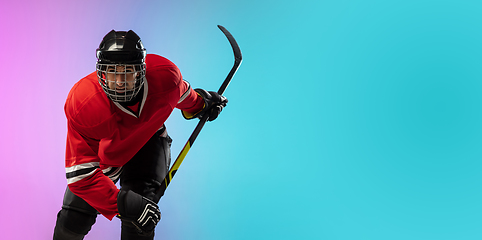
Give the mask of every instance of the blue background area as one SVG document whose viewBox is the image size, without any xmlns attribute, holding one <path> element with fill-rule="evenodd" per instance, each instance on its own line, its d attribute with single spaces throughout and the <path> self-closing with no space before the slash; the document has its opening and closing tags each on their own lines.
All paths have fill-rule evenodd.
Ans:
<svg viewBox="0 0 482 240">
<path fill-rule="evenodd" d="M 223 25 L 233 34 L 241 48 L 244 60 L 225 94 L 230 102 L 218 120 L 205 126 L 160 203 L 163 219 L 157 229 L 156 239 L 327 239 L 331 240 L 482 239 L 481 171 L 482 117 L 481 110 L 482 3 L 478 1 L 374 1 L 299 1 L 287 3 L 276 1 L 81 1 L 23 1 L 3 3 L 0 12 L 0 43 L 3 96 L 0 153 L 0 193 L 0 233 L 7 239 L 50 239 L 66 184 L 63 163 L 66 128 L 63 105 L 68 92 L 74 83 L 95 69 L 95 50 L 103 36 L 112 29 L 121 30 L 133 29 L 140 35 L 148 52 L 163 55 L 177 64 L 186 79 L 195 87 L 216 91 L 233 65 L 233 54 L 228 42 L 216 25 Z M 175 159 L 198 121 L 185 121 L 176 110 L 166 124 L 173 141 L 172 154 Z M 119 239 L 119 220 L 110 222 L 101 216 L 86 239 Z"/>
</svg>

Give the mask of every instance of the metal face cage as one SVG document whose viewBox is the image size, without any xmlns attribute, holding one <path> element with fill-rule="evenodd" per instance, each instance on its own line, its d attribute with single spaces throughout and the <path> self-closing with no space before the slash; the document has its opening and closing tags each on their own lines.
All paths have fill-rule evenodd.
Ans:
<svg viewBox="0 0 482 240">
<path fill-rule="evenodd" d="M 98 80 L 104 91 L 110 99 L 116 102 L 128 102 L 134 99 L 141 89 L 144 83 L 145 79 L 145 74 L 146 70 L 145 63 L 139 64 L 105 64 L 97 63 L 96 66 Z"/>
</svg>

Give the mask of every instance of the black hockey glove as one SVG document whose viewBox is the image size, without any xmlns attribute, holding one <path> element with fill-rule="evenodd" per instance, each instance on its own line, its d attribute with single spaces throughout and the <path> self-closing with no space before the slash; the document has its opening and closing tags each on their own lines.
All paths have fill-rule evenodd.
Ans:
<svg viewBox="0 0 482 240">
<path fill-rule="evenodd" d="M 207 91 L 203 89 L 195 89 L 195 91 L 203 98 L 205 105 L 204 103 L 204 108 L 199 112 L 193 115 L 188 117 L 188 114 L 183 111 L 183 116 L 187 119 L 199 118 L 200 119 L 206 114 L 209 116 L 207 121 L 211 121 L 215 120 L 226 105 L 228 101 L 226 97 L 220 95 L 216 92 L 212 91 Z"/>
<path fill-rule="evenodd" d="M 121 220 L 131 222 L 137 230 L 139 235 L 147 236 L 151 236 L 158 222 L 160 221 L 161 215 L 159 208 L 156 203 L 134 192 L 129 190 L 125 191 L 121 189 L 118 195 L 117 203 L 119 215 L 118 216 Z"/>
</svg>

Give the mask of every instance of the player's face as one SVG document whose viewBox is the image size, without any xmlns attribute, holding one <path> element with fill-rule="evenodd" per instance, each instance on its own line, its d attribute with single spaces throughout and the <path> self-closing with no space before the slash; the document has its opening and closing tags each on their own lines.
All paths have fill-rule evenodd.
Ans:
<svg viewBox="0 0 482 240">
<path fill-rule="evenodd" d="M 107 81 L 107 85 L 111 90 L 115 90 L 120 93 L 122 93 L 126 91 L 131 90 L 135 87 L 136 79 L 136 74 L 134 70 L 134 67 L 130 65 L 124 66 L 109 66 L 107 69 L 106 79 Z"/>
</svg>

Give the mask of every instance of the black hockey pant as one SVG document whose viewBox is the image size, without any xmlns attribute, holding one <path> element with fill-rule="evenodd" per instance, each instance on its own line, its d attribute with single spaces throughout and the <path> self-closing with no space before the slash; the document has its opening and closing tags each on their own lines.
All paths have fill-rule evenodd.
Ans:
<svg viewBox="0 0 482 240">
<path fill-rule="evenodd" d="M 170 161 L 170 146 L 172 141 L 163 127 L 156 133 L 123 168 L 120 178 L 120 184 L 122 189 L 127 190 L 131 190 L 158 203 L 160 199 L 155 197 L 156 190 L 158 190 L 169 169 Z M 86 202 L 72 193 L 67 186 L 64 197 L 62 209 L 58 213 L 53 239 L 56 240 L 82 240 L 89 231 L 96 220 L 98 212 Z M 144 237 L 138 235 L 135 228 L 131 223 L 122 221 L 121 236 L 122 240 L 151 240 L 155 237 L 153 232 L 151 236 Z"/>
</svg>

